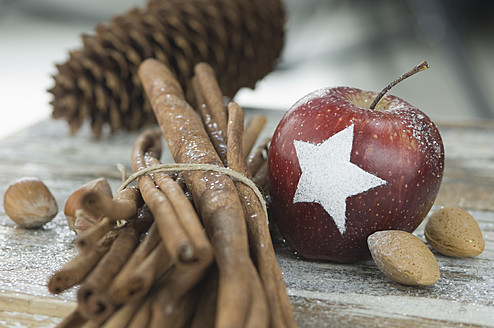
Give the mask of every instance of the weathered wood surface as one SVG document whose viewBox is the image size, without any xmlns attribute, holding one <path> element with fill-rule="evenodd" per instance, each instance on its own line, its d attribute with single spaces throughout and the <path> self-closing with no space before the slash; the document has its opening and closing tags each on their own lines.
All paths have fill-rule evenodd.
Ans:
<svg viewBox="0 0 494 328">
<path fill-rule="evenodd" d="M 459 205 L 469 210 L 481 225 L 486 243 L 486 251 L 476 258 L 458 259 L 437 255 L 442 277 L 434 286 L 420 288 L 402 286 L 392 282 L 383 276 L 372 261 L 355 264 L 340 264 L 302 260 L 285 245 L 279 236 L 275 236 L 276 249 L 298 322 L 301 327 L 407 327 L 411 326 L 420 327 L 494 327 L 494 145 L 494 122 L 474 122 L 458 124 L 439 124 L 446 148 L 446 173 L 435 207 L 446 205 Z M 35 176 L 41 178 L 53 192 L 59 205 L 59 215 L 42 229 L 26 230 L 16 227 L 0 208 L 0 326 L 13 327 L 52 327 L 74 307 L 74 289 L 59 296 L 50 295 L 46 287 L 47 277 L 76 253 L 74 245 L 75 235 L 67 227 L 63 211 L 66 198 L 79 186 L 97 177 L 107 177 L 115 191 L 122 181 L 116 163 L 122 163 L 129 169 L 130 152 L 137 133 L 128 134 L 122 133 L 95 142 L 87 128 L 75 136 L 69 136 L 65 122 L 47 120 L 11 137 L 0 141 L 0 195 L 4 193 L 10 183 L 23 176 Z M 271 134 L 282 114 L 278 112 L 265 112 L 269 120 L 264 134 Z M 163 162 L 172 162 L 169 154 L 165 151 Z M 423 240 L 423 226 L 415 232 Z"/>
</svg>

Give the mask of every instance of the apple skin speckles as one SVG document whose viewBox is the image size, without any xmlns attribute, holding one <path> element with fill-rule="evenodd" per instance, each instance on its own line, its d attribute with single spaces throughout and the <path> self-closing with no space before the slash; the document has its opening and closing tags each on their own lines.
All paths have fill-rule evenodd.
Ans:
<svg viewBox="0 0 494 328">
<path fill-rule="evenodd" d="M 385 96 L 374 110 L 362 107 L 370 105 L 377 93 L 344 87 L 319 90 L 301 99 L 288 111 L 280 122 L 273 136 L 268 157 L 269 178 L 271 199 L 270 211 L 281 233 L 291 247 L 303 257 L 313 259 L 322 259 L 343 262 L 351 262 L 371 258 L 366 241 L 368 236 L 376 231 L 394 229 L 412 232 L 424 219 L 436 198 L 443 175 L 444 165 L 444 149 L 439 131 L 427 115 L 405 101 L 393 96 Z M 346 198 L 346 214 L 347 224 L 345 234 L 340 234 L 332 218 L 319 203 L 311 202 L 293 202 L 295 192 L 302 173 L 294 146 L 294 140 L 319 144 L 353 124 L 354 138 L 350 161 L 363 170 L 385 180 L 386 184 L 350 197 Z"/>
</svg>

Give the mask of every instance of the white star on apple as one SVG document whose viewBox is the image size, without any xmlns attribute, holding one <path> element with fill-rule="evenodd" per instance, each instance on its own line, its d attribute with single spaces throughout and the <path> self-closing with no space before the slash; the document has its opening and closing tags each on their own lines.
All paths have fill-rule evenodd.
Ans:
<svg viewBox="0 0 494 328">
<path fill-rule="evenodd" d="M 299 140 L 293 141 L 302 174 L 299 180 L 293 200 L 294 203 L 303 202 L 314 202 L 321 205 L 334 221 L 342 236 L 346 230 L 346 199 L 350 197 L 387 183 L 386 181 L 362 169 L 358 166 L 350 162 L 350 158 L 353 146 L 354 126 L 353 124 L 319 144 L 313 144 Z"/>
</svg>

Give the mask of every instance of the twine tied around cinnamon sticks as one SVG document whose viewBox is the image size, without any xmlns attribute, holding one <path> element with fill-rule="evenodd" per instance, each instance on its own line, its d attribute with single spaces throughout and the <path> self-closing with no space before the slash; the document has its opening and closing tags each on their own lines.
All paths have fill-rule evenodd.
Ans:
<svg viewBox="0 0 494 328">
<path fill-rule="evenodd" d="M 268 215 L 266 203 L 264 197 L 255 184 L 255 183 L 244 175 L 233 170 L 227 167 L 222 167 L 218 165 L 210 164 L 179 163 L 178 163 L 171 164 L 159 164 L 144 168 L 128 176 L 119 188 L 118 191 L 119 192 L 126 188 L 134 181 L 143 176 L 158 172 L 168 172 L 166 173 L 174 172 L 197 171 L 210 171 L 222 173 L 246 185 L 254 192 L 262 206 L 267 222 L 268 224 Z M 125 173 L 121 174 L 125 177 Z"/>
<path fill-rule="evenodd" d="M 122 177 L 122 185 L 114 197 L 87 191 L 81 202 L 85 211 L 102 219 L 78 238 L 79 255 L 67 263 L 51 277 L 47 288 L 56 295 L 75 285 L 80 285 L 77 295 L 78 307 L 58 327 L 172 327 L 240 327 L 289 328 L 297 326 L 270 235 L 265 200 L 261 192 L 268 190 L 266 152 L 270 138 L 261 141 L 257 147 L 253 147 L 265 122 L 264 118 L 255 115 L 244 128 L 244 113 L 235 102 L 225 103 L 211 67 L 204 63 L 197 64 L 194 84 L 198 102 L 196 111 L 185 100 L 179 84 L 165 65 L 153 58 L 141 63 L 139 75 L 161 128 L 143 131 L 137 138 L 131 153 L 132 175 L 127 176 L 123 164 L 118 164 Z M 176 164 L 164 164 L 160 161 L 163 137 Z M 125 221 L 122 225 L 115 225 L 121 218 Z M 129 186 L 136 179 L 137 186 Z M 165 172 L 181 172 L 176 175 Z"/>
</svg>

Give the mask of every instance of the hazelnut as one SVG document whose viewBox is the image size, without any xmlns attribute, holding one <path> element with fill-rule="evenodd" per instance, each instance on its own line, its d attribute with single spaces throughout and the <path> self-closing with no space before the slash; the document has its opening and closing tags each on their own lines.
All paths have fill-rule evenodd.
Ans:
<svg viewBox="0 0 494 328">
<path fill-rule="evenodd" d="M 81 201 L 83 195 L 89 191 L 100 191 L 112 197 L 111 187 L 105 178 L 98 178 L 87 183 L 73 192 L 68 198 L 65 204 L 64 212 L 68 223 L 69 227 L 78 234 L 92 226 L 98 219 L 85 212 L 82 208 Z"/>
<path fill-rule="evenodd" d="M 16 181 L 8 187 L 4 195 L 4 206 L 5 212 L 15 223 L 24 228 L 37 228 L 50 221 L 55 217 L 58 211 L 58 207 L 54 197 L 46 185 L 40 179 L 29 177 L 25 177 Z"/>
</svg>

